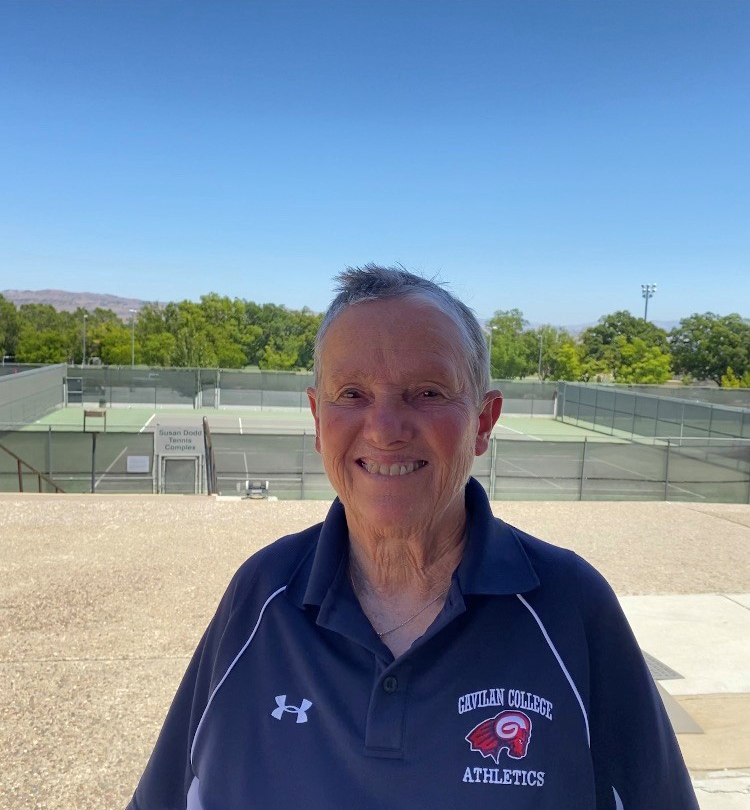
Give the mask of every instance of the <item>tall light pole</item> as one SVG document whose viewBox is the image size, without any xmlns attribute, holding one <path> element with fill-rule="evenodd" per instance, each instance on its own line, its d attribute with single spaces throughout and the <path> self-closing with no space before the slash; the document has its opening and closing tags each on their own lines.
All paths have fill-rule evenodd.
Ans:
<svg viewBox="0 0 750 810">
<path fill-rule="evenodd" d="M 134 328 L 136 309 L 128 309 L 131 314 L 131 368 L 134 368 L 134 354 L 135 356 L 134 347 Z"/>
<path fill-rule="evenodd" d="M 83 317 L 83 345 L 82 364 L 82 368 L 86 363 L 86 327 L 87 313 L 84 312 Z"/>
<path fill-rule="evenodd" d="M 657 290 L 657 284 L 641 284 L 642 296 L 645 300 L 645 305 L 644 320 L 647 320 L 648 310 L 648 303 L 650 298 L 654 295 Z"/>
</svg>

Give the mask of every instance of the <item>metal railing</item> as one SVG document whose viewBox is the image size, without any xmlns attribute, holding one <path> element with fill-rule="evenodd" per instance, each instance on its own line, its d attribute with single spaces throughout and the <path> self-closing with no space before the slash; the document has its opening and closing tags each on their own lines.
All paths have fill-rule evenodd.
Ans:
<svg viewBox="0 0 750 810">
<path fill-rule="evenodd" d="M 25 474 L 31 474 L 37 477 L 38 489 L 39 493 L 43 492 L 42 485 L 42 480 L 51 487 L 55 493 L 64 493 L 64 490 L 47 476 L 33 467 L 8 448 L 0 443 L 0 450 L 13 458 L 16 463 L 17 469 L 18 492 L 24 492 L 24 467 L 30 472 Z"/>
</svg>

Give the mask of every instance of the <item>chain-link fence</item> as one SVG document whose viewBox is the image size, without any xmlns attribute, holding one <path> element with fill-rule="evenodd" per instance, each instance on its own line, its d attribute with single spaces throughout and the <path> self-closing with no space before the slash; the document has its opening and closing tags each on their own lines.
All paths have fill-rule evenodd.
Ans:
<svg viewBox="0 0 750 810">
<path fill-rule="evenodd" d="M 750 409 L 732 407 L 632 392 L 605 386 L 592 386 L 570 383 L 560 383 L 558 415 L 563 421 L 610 435 L 629 438 L 682 438 L 750 439 Z"/>
<path fill-rule="evenodd" d="M 495 500 L 664 500 L 750 503 L 750 439 L 669 438 L 628 442 L 620 440 L 532 441 L 493 436 L 488 452 L 475 460 L 472 473 Z M 6 431 L 0 434 L 0 490 L 51 491 L 52 483 L 67 492 L 149 493 L 154 492 L 200 492 L 205 491 L 204 456 L 168 460 L 154 452 L 153 431 L 90 433 L 49 431 Z M 212 429 L 212 450 L 217 492 L 221 495 L 244 495 L 251 481 L 269 481 L 269 495 L 284 499 L 329 499 L 334 496 L 310 432 L 281 434 L 232 432 Z M 18 459 L 26 465 L 19 473 Z"/>
<path fill-rule="evenodd" d="M 662 397 L 696 401 L 717 404 L 731 407 L 750 408 L 750 388 L 733 388 L 713 386 L 685 385 L 656 385 L 634 384 L 602 384 L 597 385 L 620 391 L 626 391 Z"/>
<path fill-rule="evenodd" d="M 0 364 L 0 377 L 20 373 L 26 371 L 48 366 L 49 364 L 26 363 L 6 362 L 3 360 Z"/>
<path fill-rule="evenodd" d="M 64 401 L 65 379 L 66 367 L 62 364 L 28 369 L 0 376 L 0 428 L 4 425 L 28 424 L 63 406 Z"/>
<path fill-rule="evenodd" d="M 285 372 L 281 371 L 85 366 L 69 366 L 67 403 L 112 407 L 142 405 L 156 408 L 178 406 L 198 408 L 248 408 L 260 410 L 282 408 L 304 411 L 308 409 L 307 390 L 315 382 L 311 372 Z M 492 380 L 491 387 L 500 389 L 504 396 L 504 414 L 553 416 L 556 383 L 510 380 Z"/>
<path fill-rule="evenodd" d="M 65 492 L 151 493 L 155 491 L 154 446 L 153 433 L 68 432 L 54 431 L 50 428 L 46 431 L 0 431 L 0 491 L 53 491 L 55 485 Z M 24 463 L 19 474 L 18 458 Z"/>
</svg>

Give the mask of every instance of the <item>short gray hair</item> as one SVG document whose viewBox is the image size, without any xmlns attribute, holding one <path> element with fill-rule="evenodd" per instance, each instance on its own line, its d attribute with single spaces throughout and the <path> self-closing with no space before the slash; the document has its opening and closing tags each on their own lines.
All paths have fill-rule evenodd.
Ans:
<svg viewBox="0 0 750 810">
<path fill-rule="evenodd" d="M 337 276 L 336 295 L 325 314 L 316 335 L 314 351 L 314 374 L 316 388 L 320 377 L 322 365 L 321 356 L 323 339 L 332 323 L 346 308 L 360 302 L 382 300 L 410 296 L 426 298 L 453 320 L 463 338 L 465 355 L 471 383 L 477 404 L 480 404 L 490 384 L 489 353 L 484 333 L 473 311 L 443 287 L 431 280 L 409 272 L 402 267 L 385 267 L 367 263 L 364 267 L 349 267 Z"/>
</svg>

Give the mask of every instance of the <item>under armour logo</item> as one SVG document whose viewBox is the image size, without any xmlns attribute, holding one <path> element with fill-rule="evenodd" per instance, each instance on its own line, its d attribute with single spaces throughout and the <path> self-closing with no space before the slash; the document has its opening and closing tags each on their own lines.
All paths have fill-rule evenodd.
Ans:
<svg viewBox="0 0 750 810">
<path fill-rule="evenodd" d="M 313 705 L 311 701 L 303 699 L 299 707 L 286 704 L 286 695 L 279 695 L 274 698 L 277 704 L 277 708 L 270 713 L 275 719 L 280 720 L 285 712 L 295 713 L 297 716 L 296 723 L 304 723 L 308 721 L 307 712 Z"/>
</svg>

